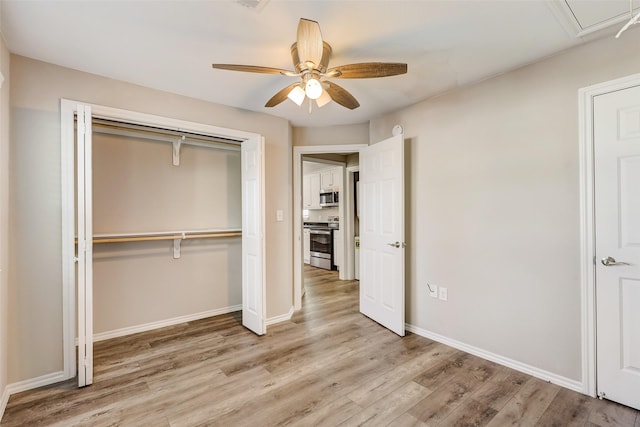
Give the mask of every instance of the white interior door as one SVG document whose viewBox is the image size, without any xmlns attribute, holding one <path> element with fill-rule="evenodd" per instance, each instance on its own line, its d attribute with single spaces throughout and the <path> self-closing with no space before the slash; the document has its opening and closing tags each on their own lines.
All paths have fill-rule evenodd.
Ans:
<svg viewBox="0 0 640 427">
<path fill-rule="evenodd" d="M 607 398 L 640 410 L 640 86 L 628 89 L 597 96 L 594 101 L 595 204 L 596 252 L 597 381 L 598 394 Z"/>
<path fill-rule="evenodd" d="M 92 210 L 92 149 L 91 106 L 78 105 L 77 112 L 77 205 L 77 274 L 78 350 L 78 386 L 82 387 L 93 383 L 93 276 L 92 261 L 93 257 Z"/>
<path fill-rule="evenodd" d="M 359 188 L 362 205 L 359 213 L 360 225 L 360 312 L 401 336 L 405 334 L 405 314 L 404 253 L 404 140 L 401 134 L 360 150 L 360 183 Z"/>
<path fill-rule="evenodd" d="M 243 325 L 257 334 L 262 336 L 266 331 L 266 294 L 264 232 L 264 142 L 262 138 L 242 142 L 241 154 L 242 158 L 242 263 L 242 311 Z"/>
</svg>

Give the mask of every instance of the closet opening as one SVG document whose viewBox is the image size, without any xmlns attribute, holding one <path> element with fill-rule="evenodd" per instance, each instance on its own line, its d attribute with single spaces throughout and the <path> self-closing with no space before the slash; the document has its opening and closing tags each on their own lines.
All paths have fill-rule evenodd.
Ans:
<svg viewBox="0 0 640 427">
<path fill-rule="evenodd" d="M 65 377 L 71 378 L 77 374 L 80 387 L 93 382 L 93 342 L 242 310 L 242 324 L 258 334 L 265 333 L 264 254 L 264 174 L 263 138 L 257 134 L 62 100 L 63 144 L 63 250 Z"/>
</svg>

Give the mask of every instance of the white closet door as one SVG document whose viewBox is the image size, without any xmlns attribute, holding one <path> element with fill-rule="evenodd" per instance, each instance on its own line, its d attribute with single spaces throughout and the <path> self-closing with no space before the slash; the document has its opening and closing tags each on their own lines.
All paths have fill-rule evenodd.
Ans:
<svg viewBox="0 0 640 427">
<path fill-rule="evenodd" d="M 243 325 L 257 334 L 262 336 L 266 331 L 266 295 L 264 229 L 264 138 L 257 138 L 243 142 L 241 152 L 242 158 L 242 287 Z"/>
<path fill-rule="evenodd" d="M 84 386 L 92 384 L 93 380 L 93 272 L 92 266 L 93 252 L 92 242 L 93 238 L 92 225 L 92 168 L 91 107 L 84 105 L 78 105 L 77 110 L 77 245 L 78 277 L 77 281 L 78 343 L 78 386 Z"/>
<path fill-rule="evenodd" d="M 606 398 L 640 410 L 640 148 L 640 86 L 596 96 L 594 100 L 595 207 L 595 228 L 597 261 L 595 265 L 596 273 L 597 382 L 598 394 Z"/>
</svg>

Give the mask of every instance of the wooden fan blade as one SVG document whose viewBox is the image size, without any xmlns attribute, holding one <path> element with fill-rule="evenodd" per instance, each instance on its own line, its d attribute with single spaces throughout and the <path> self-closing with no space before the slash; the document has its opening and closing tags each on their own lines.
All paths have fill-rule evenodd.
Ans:
<svg viewBox="0 0 640 427">
<path fill-rule="evenodd" d="M 274 107 L 282 102 L 287 99 L 289 93 L 294 87 L 299 85 L 301 83 L 297 82 L 286 87 L 274 95 L 265 105 L 265 107 Z"/>
<path fill-rule="evenodd" d="M 290 76 L 298 76 L 298 74 L 287 70 L 268 67 L 254 66 L 247 65 L 225 64 L 212 64 L 212 68 L 217 69 L 222 69 L 226 70 L 248 72 L 268 74 L 278 74 Z"/>
<path fill-rule="evenodd" d="M 371 78 L 384 77 L 398 75 L 407 73 L 407 64 L 401 63 L 393 63 L 372 62 L 368 63 L 361 63 L 344 65 L 332 68 L 325 73 L 327 77 L 342 78 Z"/>
<path fill-rule="evenodd" d="M 297 34 L 297 48 L 299 57 L 303 64 L 307 64 L 307 69 L 313 69 L 319 66 L 321 63 L 323 55 L 323 41 L 319 25 L 316 21 L 308 20 L 303 18 L 300 19 Z"/>
<path fill-rule="evenodd" d="M 328 67 L 329 61 L 331 57 L 332 53 L 332 49 L 330 45 L 328 43 L 324 42 L 323 42 L 323 53 L 321 61 L 317 69 L 322 73 L 326 72 Z"/>
<path fill-rule="evenodd" d="M 356 99 L 347 91 L 343 88 L 335 84 L 336 83 L 329 82 L 329 85 L 326 89 L 327 93 L 329 94 L 333 101 L 347 108 L 352 110 L 359 107 L 360 105 Z"/>
</svg>

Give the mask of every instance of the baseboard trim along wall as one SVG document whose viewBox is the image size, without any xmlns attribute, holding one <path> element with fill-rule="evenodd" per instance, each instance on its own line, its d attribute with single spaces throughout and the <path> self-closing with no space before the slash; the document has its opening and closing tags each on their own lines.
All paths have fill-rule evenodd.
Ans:
<svg viewBox="0 0 640 427">
<path fill-rule="evenodd" d="M 173 326 L 178 324 L 197 320 L 242 310 L 242 305 L 235 305 L 233 306 L 225 307 L 177 317 L 149 323 L 98 333 L 94 334 L 94 342 L 125 336 L 137 333 L 144 332 L 169 326 Z"/>
<path fill-rule="evenodd" d="M 58 371 L 30 379 L 7 385 L 6 389 L 7 395 L 7 401 L 9 396 L 14 394 L 63 381 L 69 379 L 65 377 L 64 371 Z"/>
<path fill-rule="evenodd" d="M 294 312 L 294 308 L 295 307 L 291 306 L 288 312 L 282 315 L 277 316 L 270 318 L 269 317 L 266 321 L 266 326 L 271 325 L 290 320 Z"/>
<path fill-rule="evenodd" d="M 499 364 L 563 387 L 580 393 L 584 393 L 584 388 L 582 382 L 570 379 L 523 363 L 467 344 L 409 324 L 405 325 L 406 330 L 413 333 L 479 357 Z"/>
<path fill-rule="evenodd" d="M 187 322 L 215 316 L 243 310 L 241 304 L 202 312 L 144 324 L 94 334 L 94 341 L 96 342 L 152 330 Z M 293 314 L 294 310 L 292 306 L 287 313 L 282 315 L 273 317 L 266 320 L 266 325 L 271 325 L 285 321 L 290 320 Z"/>
</svg>

